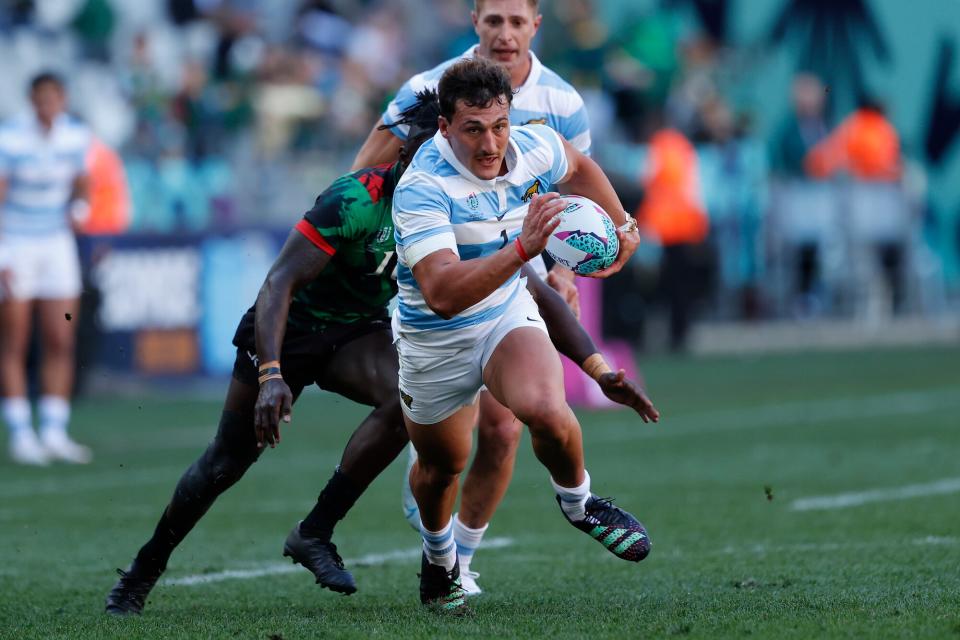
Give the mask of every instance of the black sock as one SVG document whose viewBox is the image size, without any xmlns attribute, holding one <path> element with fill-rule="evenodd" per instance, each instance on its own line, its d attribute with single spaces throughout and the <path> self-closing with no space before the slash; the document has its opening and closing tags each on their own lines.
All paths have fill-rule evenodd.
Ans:
<svg viewBox="0 0 960 640">
<path fill-rule="evenodd" d="M 332 535 L 334 527 L 339 520 L 343 518 L 363 492 L 363 489 L 342 473 L 338 467 L 321 493 L 315 506 L 302 522 L 300 526 L 301 532 L 305 535 L 328 538 Z"/>
</svg>

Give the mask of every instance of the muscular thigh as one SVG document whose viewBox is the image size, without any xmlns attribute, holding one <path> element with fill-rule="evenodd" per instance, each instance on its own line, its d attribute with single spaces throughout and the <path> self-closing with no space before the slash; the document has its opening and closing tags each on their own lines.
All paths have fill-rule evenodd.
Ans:
<svg viewBox="0 0 960 640">
<path fill-rule="evenodd" d="M 528 404 L 532 399 L 563 396 L 564 392 L 562 367 L 558 354 L 546 334 L 540 329 L 533 327 L 520 327 L 509 332 L 496 346 L 483 371 L 484 382 L 497 401 L 514 412 L 520 404 Z"/>
<path fill-rule="evenodd" d="M 374 406 L 397 398 L 398 362 L 397 354 L 389 329 L 384 329 L 363 335 L 337 347 L 329 358 L 316 382 L 321 388 L 341 395 L 361 404 Z"/>
</svg>

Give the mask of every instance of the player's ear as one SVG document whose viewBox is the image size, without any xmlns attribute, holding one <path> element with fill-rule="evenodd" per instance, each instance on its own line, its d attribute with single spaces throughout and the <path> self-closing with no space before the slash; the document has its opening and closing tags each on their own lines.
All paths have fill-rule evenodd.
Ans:
<svg viewBox="0 0 960 640">
<path fill-rule="evenodd" d="M 479 18 L 478 14 L 476 10 L 472 10 L 471 13 L 471 19 L 475 32 L 477 32 L 479 22 Z"/>
<path fill-rule="evenodd" d="M 445 117 L 441 115 L 438 118 L 439 130 L 441 134 L 444 138 L 449 138 L 448 131 L 450 124 Z"/>
<path fill-rule="evenodd" d="M 533 21 L 534 35 L 537 32 L 542 22 L 542 18 L 543 18 L 542 14 L 538 14 L 534 17 Z"/>
</svg>

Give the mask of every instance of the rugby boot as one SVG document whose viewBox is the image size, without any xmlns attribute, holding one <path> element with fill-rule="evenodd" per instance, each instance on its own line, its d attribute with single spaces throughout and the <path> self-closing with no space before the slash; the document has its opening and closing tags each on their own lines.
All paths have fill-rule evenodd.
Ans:
<svg viewBox="0 0 960 640">
<path fill-rule="evenodd" d="M 127 571 L 118 568 L 117 572 L 120 578 L 109 593 L 106 599 L 105 612 L 112 615 L 138 615 L 142 613 L 147 597 L 162 573 L 162 570 L 147 570 L 140 566 L 135 559 Z"/>
<path fill-rule="evenodd" d="M 431 564 L 424 551 L 422 555 L 420 578 L 420 597 L 421 603 L 430 607 L 439 613 L 457 616 L 471 615 L 472 611 L 466 603 L 466 595 L 461 583 L 458 561 L 452 570 L 448 571 L 443 567 Z"/>
<path fill-rule="evenodd" d="M 636 562 L 643 560 L 649 553 L 651 545 L 645 528 L 633 515 L 614 505 L 612 499 L 600 498 L 592 494 L 585 504 L 585 519 L 573 522 L 564 512 L 564 516 L 575 527 L 586 533 L 599 542 L 609 551 L 621 559 Z M 557 496 L 558 505 L 562 500 Z"/>
<path fill-rule="evenodd" d="M 355 581 L 351 573 L 347 571 L 335 545 L 329 539 L 304 535 L 301 531 L 299 522 L 289 534 L 284 545 L 283 556 L 290 557 L 295 564 L 299 563 L 314 574 L 318 584 L 333 591 L 349 595 L 357 591 Z"/>
</svg>

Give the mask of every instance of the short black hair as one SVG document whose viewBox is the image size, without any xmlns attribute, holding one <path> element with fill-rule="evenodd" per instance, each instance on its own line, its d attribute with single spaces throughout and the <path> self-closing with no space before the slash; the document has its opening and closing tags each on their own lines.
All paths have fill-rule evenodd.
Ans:
<svg viewBox="0 0 960 640">
<path fill-rule="evenodd" d="M 501 102 L 505 99 L 508 106 L 512 103 L 513 93 L 509 75 L 502 65 L 484 58 L 474 57 L 457 62 L 446 70 L 440 79 L 438 88 L 440 112 L 449 122 L 453 120 L 457 102 L 462 100 L 467 106 L 485 108 L 495 101 Z"/>
<path fill-rule="evenodd" d="M 408 163 L 419 148 L 425 141 L 434 136 L 440 126 L 438 120 L 440 113 L 437 90 L 425 90 L 416 94 L 416 102 L 401 113 L 397 121 L 389 125 L 384 124 L 379 126 L 379 130 L 391 129 L 401 125 L 406 125 L 410 128 L 400 152 L 402 162 Z"/>
<path fill-rule="evenodd" d="M 53 84 L 62 91 L 65 87 L 63 80 L 59 74 L 51 71 L 43 71 L 34 76 L 31 80 L 29 85 L 31 92 L 36 91 L 41 86 L 45 84 Z"/>
</svg>

